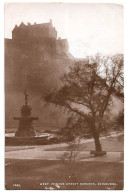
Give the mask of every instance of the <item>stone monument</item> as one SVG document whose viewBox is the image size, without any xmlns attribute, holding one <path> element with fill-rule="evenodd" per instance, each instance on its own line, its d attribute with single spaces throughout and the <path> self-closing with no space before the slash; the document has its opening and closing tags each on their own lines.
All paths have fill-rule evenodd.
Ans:
<svg viewBox="0 0 126 195">
<path fill-rule="evenodd" d="M 25 96 L 25 106 L 24 104 L 21 108 L 21 117 L 14 117 L 14 120 L 19 120 L 19 125 L 18 129 L 15 134 L 15 137 L 35 137 L 36 134 L 34 129 L 32 125 L 33 120 L 38 120 L 38 117 L 32 117 L 31 115 L 31 111 L 32 109 L 30 105 L 28 105 L 28 95 L 26 91 L 26 89 L 24 94 Z"/>
</svg>

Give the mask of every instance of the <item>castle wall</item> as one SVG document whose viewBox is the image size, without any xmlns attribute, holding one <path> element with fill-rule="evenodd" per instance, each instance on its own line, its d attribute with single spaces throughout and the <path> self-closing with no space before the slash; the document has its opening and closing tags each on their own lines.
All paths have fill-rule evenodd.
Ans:
<svg viewBox="0 0 126 195">
<path fill-rule="evenodd" d="M 56 40 L 56 51 L 58 54 L 63 53 L 68 53 L 68 44 L 67 39 L 60 39 Z"/>
<path fill-rule="evenodd" d="M 18 28 L 16 25 L 12 32 L 12 39 L 17 40 L 23 41 L 35 39 L 33 40 L 40 40 L 44 38 L 51 38 L 56 39 L 57 37 L 57 32 L 54 27 L 53 27 L 51 23 L 40 24 L 36 24 L 32 25 L 30 24 L 26 25 L 22 23 L 21 24 Z"/>
<path fill-rule="evenodd" d="M 27 55 L 27 53 L 30 49 L 30 51 L 35 50 L 42 56 L 43 60 L 48 60 L 46 59 L 51 58 L 54 56 L 58 55 L 62 57 L 68 57 L 68 44 L 67 39 L 57 39 L 57 32 L 55 28 L 53 26 L 51 22 L 49 23 L 37 24 L 31 25 L 29 22 L 27 26 L 22 22 L 19 27 L 17 26 L 16 25 L 12 32 L 12 41 L 13 47 L 18 49 L 26 53 L 25 55 Z"/>
</svg>

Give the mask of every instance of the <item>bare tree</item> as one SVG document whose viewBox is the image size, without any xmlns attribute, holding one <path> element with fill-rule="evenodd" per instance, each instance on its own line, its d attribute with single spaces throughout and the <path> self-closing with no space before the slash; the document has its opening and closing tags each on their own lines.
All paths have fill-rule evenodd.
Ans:
<svg viewBox="0 0 126 195">
<path fill-rule="evenodd" d="M 79 178 L 78 165 L 78 161 L 77 161 L 79 153 L 80 140 L 80 136 L 79 138 L 75 140 L 75 139 L 71 141 L 68 142 L 68 145 L 65 152 L 64 153 L 60 158 L 60 159 L 63 163 L 64 164 L 67 178 L 67 183 L 68 181 L 71 182 L 76 183 L 77 181 L 78 176 Z"/>
<path fill-rule="evenodd" d="M 89 132 L 93 136 L 95 143 L 95 147 L 96 151 L 102 151 L 102 149 L 99 138 L 101 132 L 105 130 L 105 125 L 107 122 L 107 113 L 111 107 L 113 101 L 113 97 L 115 96 L 119 97 L 119 94 L 121 94 L 123 86 L 123 55 L 120 54 L 112 56 L 105 56 L 97 55 L 94 57 L 87 58 L 85 61 L 80 61 L 75 63 L 73 67 L 71 67 L 69 73 L 65 74 L 63 78 L 63 86 L 59 89 L 55 90 L 51 93 L 47 95 L 46 100 L 47 101 L 64 108 L 68 111 L 70 117 L 69 118 L 68 129 L 72 129 L 75 134 L 78 134 L 78 132 L 84 133 Z"/>
</svg>

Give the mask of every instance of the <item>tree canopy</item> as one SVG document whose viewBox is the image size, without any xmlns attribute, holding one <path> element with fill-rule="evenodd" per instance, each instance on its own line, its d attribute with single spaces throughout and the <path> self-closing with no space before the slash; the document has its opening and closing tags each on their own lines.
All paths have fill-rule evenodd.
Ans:
<svg viewBox="0 0 126 195">
<path fill-rule="evenodd" d="M 99 140 L 99 136 L 101 132 L 105 130 L 105 125 L 107 122 L 107 112 L 111 109 L 111 105 L 113 101 L 113 96 L 120 98 L 123 93 L 123 55 L 120 54 L 112 56 L 105 56 L 97 55 L 94 57 L 89 57 L 82 61 L 78 61 L 70 68 L 69 73 L 65 74 L 63 78 L 62 77 L 63 82 L 63 86 L 59 89 L 55 90 L 46 97 L 46 101 L 65 108 L 68 112 L 70 117 L 68 119 L 67 123 L 67 127 L 70 131 L 75 132 L 78 134 L 82 134 L 82 132 L 90 132 L 93 137 L 95 141 L 96 150 L 101 152 L 101 145 Z"/>
</svg>

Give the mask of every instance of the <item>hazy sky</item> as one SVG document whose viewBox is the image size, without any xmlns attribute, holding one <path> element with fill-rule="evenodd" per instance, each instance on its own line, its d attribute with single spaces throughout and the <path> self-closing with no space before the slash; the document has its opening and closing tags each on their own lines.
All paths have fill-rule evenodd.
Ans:
<svg viewBox="0 0 126 195">
<path fill-rule="evenodd" d="M 12 29 L 14 28 L 15 24 L 19 25 L 23 21 L 26 25 L 29 21 L 32 25 L 34 22 L 39 23 L 45 23 L 52 19 L 53 25 L 56 29 L 59 37 L 63 38 L 67 38 L 69 45 L 69 50 L 72 55 L 76 57 L 82 58 L 87 55 L 91 55 L 99 52 L 102 53 L 123 53 L 123 7 L 119 5 L 113 4 L 79 4 L 49 3 L 7 3 L 5 6 L 5 38 L 12 38 Z"/>
</svg>

